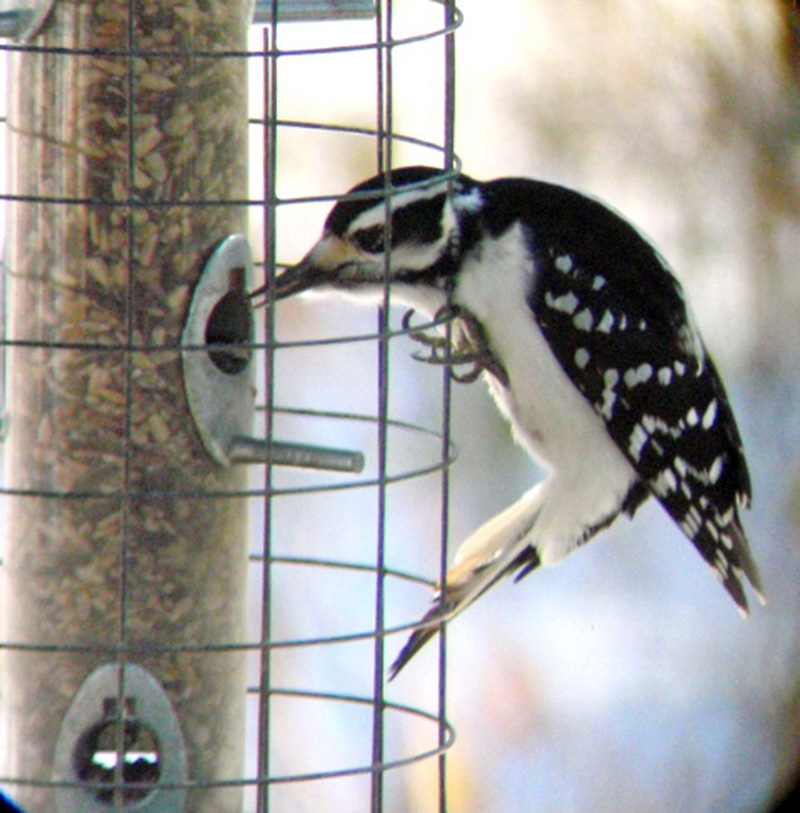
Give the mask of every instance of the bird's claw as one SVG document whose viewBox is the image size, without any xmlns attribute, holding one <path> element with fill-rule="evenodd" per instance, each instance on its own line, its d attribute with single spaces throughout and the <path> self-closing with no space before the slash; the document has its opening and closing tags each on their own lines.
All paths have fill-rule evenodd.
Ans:
<svg viewBox="0 0 800 813">
<path fill-rule="evenodd" d="M 445 365 L 451 367 L 451 378 L 460 383 L 471 383 L 478 379 L 484 368 L 479 359 L 473 353 L 440 353 L 435 351 L 426 356 L 422 353 L 412 353 L 412 358 L 418 361 L 436 365 Z M 453 367 L 471 363 L 471 368 L 464 372 L 457 372 Z"/>
<path fill-rule="evenodd" d="M 414 309 L 408 309 L 402 317 L 402 325 L 403 329 L 411 339 L 427 347 L 433 348 L 436 350 L 442 350 L 446 349 L 447 343 L 446 339 L 440 336 L 430 335 L 423 331 L 414 329 L 411 324 L 411 320 L 416 312 Z M 446 310 L 447 306 L 438 310 L 434 321 L 438 321 L 446 317 Z"/>
<path fill-rule="evenodd" d="M 445 365 L 451 368 L 451 377 L 459 383 L 473 383 L 485 369 L 506 383 L 507 379 L 505 371 L 496 359 L 490 349 L 483 330 L 478 322 L 468 311 L 453 305 L 446 305 L 438 310 L 435 316 L 436 322 L 450 318 L 459 323 L 453 327 L 450 340 L 444 337 L 436 336 L 411 329 L 411 319 L 415 311 L 411 309 L 406 312 L 402 319 L 402 325 L 409 337 L 431 350 L 428 355 L 418 352 L 411 355 L 415 360 L 437 365 Z M 454 367 L 470 364 L 470 369 L 463 372 L 457 372 Z"/>
</svg>

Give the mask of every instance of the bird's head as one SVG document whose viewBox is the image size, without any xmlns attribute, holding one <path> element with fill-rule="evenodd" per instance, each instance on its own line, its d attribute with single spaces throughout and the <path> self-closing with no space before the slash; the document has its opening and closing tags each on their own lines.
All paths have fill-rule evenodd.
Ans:
<svg viewBox="0 0 800 813">
<path fill-rule="evenodd" d="M 462 249 L 462 223 L 465 216 L 479 210 L 482 202 L 479 185 L 464 175 L 447 178 L 441 170 L 425 167 L 407 167 L 378 175 L 355 186 L 329 213 L 320 239 L 299 263 L 287 269 L 275 279 L 274 294 L 278 300 L 310 289 L 345 292 L 376 300 L 382 297 L 387 281 L 398 294 L 403 289 L 416 291 L 415 301 L 426 291 L 446 291 Z M 265 287 L 254 292 L 253 296 L 267 292 Z"/>
</svg>

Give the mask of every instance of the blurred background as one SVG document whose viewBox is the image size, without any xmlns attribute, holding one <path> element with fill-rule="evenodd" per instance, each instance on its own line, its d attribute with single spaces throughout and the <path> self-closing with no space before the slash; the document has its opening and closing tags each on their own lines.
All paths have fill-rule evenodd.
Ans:
<svg viewBox="0 0 800 813">
<path fill-rule="evenodd" d="M 460 0 L 464 18 L 457 40 L 455 147 L 466 173 L 481 179 L 518 174 L 570 185 L 608 202 L 650 236 L 681 278 L 734 405 L 753 479 L 754 505 L 744 520 L 770 601 L 744 621 L 691 546 L 654 502 L 554 568 L 538 570 L 520 584 L 502 583 L 448 628 L 448 716 L 459 736 L 447 759 L 448 809 L 456 813 L 544 811 L 769 811 L 794 782 L 800 754 L 800 663 L 796 630 L 800 619 L 800 408 L 800 288 L 798 232 L 800 180 L 800 14 L 792 0 L 597 0 Z M 514 444 L 481 383 L 453 390 L 452 435 L 460 454 L 450 474 L 450 549 L 543 475 Z M 375 498 L 359 491 L 333 491 L 318 495 L 293 495 L 274 500 L 273 553 L 339 557 L 358 563 L 375 556 Z M 370 627 L 373 585 L 355 572 L 333 579 L 314 570 L 276 568 L 271 589 L 274 635 L 291 639 Z M 375 348 L 366 343 L 279 352 L 275 395 L 279 404 L 371 412 L 376 402 Z M 280 118 L 375 126 L 374 58 L 330 55 L 282 65 Z M 290 772 L 369 761 L 370 715 L 328 704 L 298 710 L 289 699 L 275 708 L 274 770 Z M 297 131 L 279 138 L 277 190 L 282 197 L 341 193 L 376 170 L 374 144 Z M 438 576 L 440 482 L 423 477 L 393 488 L 386 515 L 389 565 Z M 434 41 L 395 53 L 394 117 L 397 131 L 440 141 L 443 124 L 442 43 Z M 274 669 L 278 685 L 370 691 L 372 654 L 366 644 L 277 651 Z M 347 302 L 309 297 L 280 304 L 276 329 L 280 341 L 369 333 L 377 326 L 375 312 Z M 401 420 L 439 428 L 441 374 L 410 359 L 411 342 L 391 342 L 391 413 Z M 363 777 L 274 788 L 274 811 L 367 811 Z M 437 811 L 435 766 L 425 762 L 389 774 L 386 809 L 393 813 Z M 329 203 L 282 207 L 277 214 L 279 261 L 295 262 L 317 238 Z M 278 46 L 300 48 L 370 40 L 373 23 L 363 22 L 279 25 Z M 393 702 L 434 704 L 436 647 L 428 646 L 388 689 Z M 370 443 L 347 421 L 296 429 L 290 422 L 276 426 L 279 436 L 314 432 L 325 445 L 362 447 Z M 391 464 L 401 471 L 437 455 L 436 440 L 399 433 L 391 438 Z M 390 595 L 389 623 L 410 622 L 428 609 L 429 593 L 417 586 L 402 586 Z M 398 31 L 424 29 L 442 10 L 426 0 L 396 0 Z M 390 754 L 419 750 L 432 733 L 401 724 L 388 730 Z M 397 145 L 395 163 L 442 163 L 433 151 Z M 257 133 L 252 143 L 253 195 L 262 195 L 262 144 Z M 254 116 L 263 114 L 263 76 L 255 65 L 251 81 Z M 277 486 L 303 488 L 308 474 L 278 471 Z M 253 584 L 252 630 L 259 629 L 258 584 Z M 262 223 L 253 219 L 251 241 L 262 245 Z M 390 659 L 403 642 L 395 635 L 387 644 Z M 253 719 L 248 732 L 253 755 L 257 735 Z M 252 47 L 261 48 L 261 32 L 252 31 Z"/>
</svg>

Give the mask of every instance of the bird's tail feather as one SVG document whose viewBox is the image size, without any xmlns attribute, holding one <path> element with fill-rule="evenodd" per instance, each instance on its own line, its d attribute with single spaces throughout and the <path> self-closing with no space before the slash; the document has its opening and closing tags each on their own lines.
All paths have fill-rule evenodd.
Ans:
<svg viewBox="0 0 800 813">
<path fill-rule="evenodd" d="M 529 556 L 524 554 L 530 543 L 530 536 L 544 501 L 547 482 L 536 485 L 513 504 L 480 527 L 465 541 L 456 553 L 454 566 L 447 572 L 444 586 L 437 592 L 434 605 L 424 616 L 390 668 L 389 679 L 393 679 L 408 662 L 439 630 L 442 624 L 459 614 L 503 577 L 521 566 L 529 566 Z"/>
</svg>

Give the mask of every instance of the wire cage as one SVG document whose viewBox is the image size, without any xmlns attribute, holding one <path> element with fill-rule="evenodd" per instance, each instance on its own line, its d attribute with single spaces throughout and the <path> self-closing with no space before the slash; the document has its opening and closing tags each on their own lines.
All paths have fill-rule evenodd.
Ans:
<svg viewBox="0 0 800 813">
<path fill-rule="evenodd" d="M 354 182 L 402 162 L 453 168 L 454 33 L 461 18 L 453 3 L 340 0 L 248 2 L 137 0 L 33 0 L 0 4 L 0 43 L 11 81 L 2 133 L 8 173 L 0 193 L 6 209 L 2 358 L 5 374 L 0 592 L 0 786 L 27 811 L 252 811 L 445 809 L 445 753 L 455 735 L 445 716 L 445 636 L 433 651 L 435 678 L 405 689 L 387 684 L 388 650 L 398 647 L 446 566 L 450 380 L 447 369 L 418 385 L 406 368 L 406 327 L 391 309 L 390 290 L 378 312 L 334 304 L 252 308 L 246 293 L 311 244 L 328 207 Z M 431 768 L 423 779 L 408 777 L 421 762 Z"/>
</svg>

